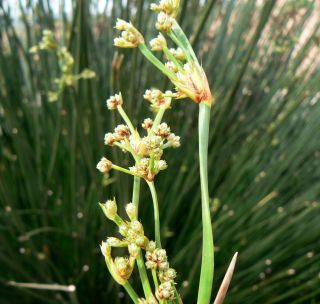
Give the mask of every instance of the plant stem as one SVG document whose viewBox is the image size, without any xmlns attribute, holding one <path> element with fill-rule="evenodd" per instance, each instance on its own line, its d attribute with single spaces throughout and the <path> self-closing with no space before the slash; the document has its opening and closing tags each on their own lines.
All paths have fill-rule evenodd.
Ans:
<svg viewBox="0 0 320 304">
<path fill-rule="evenodd" d="M 198 292 L 198 304 L 209 304 L 210 302 L 212 288 L 214 269 L 214 250 L 212 226 L 211 219 L 209 202 L 208 179 L 207 159 L 208 149 L 208 141 L 210 117 L 210 111 L 211 107 L 205 103 L 200 103 L 199 108 L 199 151 L 200 173 L 201 190 L 202 210 L 203 240 L 201 269 L 200 280 Z"/>
<path fill-rule="evenodd" d="M 154 211 L 155 230 L 155 237 L 157 248 L 162 248 L 161 244 L 160 227 L 160 220 L 159 215 L 158 200 L 156 190 L 154 184 L 154 182 L 147 182 L 148 185 L 152 196 Z"/>
<path fill-rule="evenodd" d="M 140 186 L 141 181 L 140 177 L 135 176 L 134 178 L 133 191 L 132 198 L 132 202 L 136 207 L 138 211 L 139 203 Z"/>
<path fill-rule="evenodd" d="M 129 295 L 132 300 L 135 304 L 138 304 L 138 296 L 134 290 L 129 282 L 126 282 L 123 286 Z"/>
<path fill-rule="evenodd" d="M 112 164 L 112 169 L 122 172 L 127 174 L 135 176 L 134 175 L 134 174 L 129 170 L 125 168 L 118 166 L 114 164 Z"/>
<path fill-rule="evenodd" d="M 140 252 L 137 258 L 137 264 L 142 285 L 145 296 L 148 299 L 152 299 L 154 298 L 149 281 L 145 267 L 144 260 L 141 252 Z"/>
<path fill-rule="evenodd" d="M 118 106 L 117 108 L 119 113 L 125 122 L 127 124 L 129 128 L 131 133 L 133 134 L 135 133 L 135 129 L 132 124 L 131 121 L 127 115 L 122 107 L 123 106 Z"/>
<path fill-rule="evenodd" d="M 166 110 L 166 108 L 160 107 L 154 120 L 154 121 L 151 131 L 152 129 L 152 131 L 156 129 L 156 128 L 161 122 L 164 114 Z"/>
<path fill-rule="evenodd" d="M 156 289 L 158 289 L 159 285 L 157 277 L 156 270 L 154 269 L 152 269 L 152 275 L 154 283 Z"/>
<path fill-rule="evenodd" d="M 141 252 L 140 252 L 137 258 L 137 264 L 142 285 L 145 296 L 148 299 L 153 299 L 154 297 L 152 291 L 147 274 L 145 267 L 144 260 Z M 132 199 L 132 203 L 136 206 L 138 211 L 139 201 L 140 187 L 141 179 L 138 177 L 134 177 L 133 192 Z"/>
<path fill-rule="evenodd" d="M 149 50 L 145 44 L 146 43 L 141 43 L 140 45 L 139 43 L 139 48 L 142 54 L 156 67 L 164 74 L 170 78 L 176 79 L 176 75 L 165 66 L 153 53 Z"/>
</svg>

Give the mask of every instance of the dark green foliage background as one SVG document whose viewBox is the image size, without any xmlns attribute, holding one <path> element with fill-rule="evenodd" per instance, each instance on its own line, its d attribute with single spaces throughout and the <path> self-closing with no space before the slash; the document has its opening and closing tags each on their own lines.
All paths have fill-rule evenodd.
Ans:
<svg viewBox="0 0 320 304">
<path fill-rule="evenodd" d="M 131 160 L 120 152 L 104 147 L 103 135 L 120 121 L 116 114 L 107 111 L 104 101 L 108 96 L 121 90 L 125 99 L 125 107 L 136 124 L 152 114 L 142 96 L 145 89 L 152 87 L 171 88 L 168 82 L 135 50 L 116 50 L 112 45 L 116 17 L 132 20 L 148 40 L 155 36 L 154 15 L 147 10 L 151 1 L 129 0 L 127 6 L 118 1 L 105 1 L 108 13 L 96 13 L 97 1 L 73 0 L 72 16 L 64 9 L 62 0 L 60 15 L 55 17 L 50 5 L 53 1 L 21 1 L 19 9 L 22 19 L 14 19 L 7 2 L 0 0 L 0 293 L 0 303 L 127 303 L 126 298 L 120 298 L 122 289 L 111 280 L 97 246 L 102 239 L 115 234 L 115 227 L 103 217 L 96 202 L 116 196 L 120 206 L 130 202 L 132 179 L 113 173 L 104 179 L 94 167 L 103 154 L 126 167 Z M 320 303 L 320 181 L 320 119 L 319 8 L 316 1 L 278 1 L 270 0 L 256 1 L 182 0 L 180 18 L 182 26 L 190 36 L 210 80 L 216 100 L 212 115 L 209 157 L 209 177 L 216 245 L 216 264 L 215 285 L 216 289 L 234 252 L 239 250 L 239 260 L 226 303 Z M 172 264 L 178 271 L 179 289 L 186 303 L 196 303 L 201 253 L 201 217 L 197 154 L 197 106 L 188 100 L 176 102 L 164 118 L 182 138 L 182 148 L 166 153 L 169 168 L 155 180 L 159 194 L 163 237 Z M 40 40 L 42 29 L 56 29 L 59 40 L 67 46 L 75 57 L 75 73 L 89 66 L 98 76 L 91 81 L 82 81 L 73 89 L 67 89 L 59 102 L 49 104 L 47 95 L 58 72 L 57 61 L 53 54 L 42 52 L 38 62 L 28 53 L 28 49 Z M 21 282 L 76 284 L 77 293 L 68 293 L 15 288 L 7 285 L 10 280 Z M 152 206 L 147 188 L 142 187 L 141 218 L 148 235 L 152 239 Z M 123 64 L 117 69 L 120 54 L 124 55 Z M 138 291 L 142 290 L 135 275 L 134 283 Z M 84 271 L 83 265 L 89 265 L 89 271 Z"/>
</svg>

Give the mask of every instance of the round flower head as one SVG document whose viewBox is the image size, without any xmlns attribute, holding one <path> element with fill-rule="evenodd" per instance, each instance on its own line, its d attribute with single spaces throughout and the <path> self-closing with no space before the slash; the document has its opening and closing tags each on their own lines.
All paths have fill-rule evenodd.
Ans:
<svg viewBox="0 0 320 304">
<path fill-rule="evenodd" d="M 149 118 L 146 118 L 142 124 L 142 127 L 147 130 L 148 129 L 152 128 L 153 124 L 153 120 Z"/>
<path fill-rule="evenodd" d="M 113 135 L 115 134 L 110 133 L 106 133 L 104 138 L 104 142 L 106 145 L 113 146 L 113 145 L 117 140 L 115 136 Z"/>
<path fill-rule="evenodd" d="M 170 51 L 175 58 L 181 61 L 182 61 L 186 60 L 186 56 L 184 52 L 181 48 L 176 48 L 178 49 L 171 48 Z"/>
<path fill-rule="evenodd" d="M 112 168 L 112 162 L 106 158 L 104 156 L 97 165 L 97 168 L 100 172 L 105 173 L 109 172 Z"/>
<path fill-rule="evenodd" d="M 160 33 L 159 34 L 156 39 L 155 38 L 150 41 L 151 50 L 154 51 L 162 51 L 167 45 L 165 37 Z"/>
<path fill-rule="evenodd" d="M 171 282 L 165 282 L 160 285 L 156 292 L 156 297 L 157 295 L 158 300 L 163 301 L 168 300 L 172 300 L 176 297 L 175 296 L 173 285 Z"/>
<path fill-rule="evenodd" d="M 123 103 L 122 95 L 121 92 L 120 93 L 110 97 L 106 102 L 107 104 L 107 106 L 109 110 L 113 110 L 117 109 L 117 107 L 122 105 Z"/>
<path fill-rule="evenodd" d="M 177 16 L 179 8 L 180 0 L 161 0 L 158 5 L 154 3 L 150 5 L 151 10 L 153 10 L 159 12 L 163 12 L 174 18 Z"/>
<path fill-rule="evenodd" d="M 174 20 L 174 19 L 167 14 L 163 12 L 160 12 L 158 15 L 158 16 L 156 24 L 156 28 L 161 31 L 168 32 L 171 30 Z"/>
<path fill-rule="evenodd" d="M 114 131 L 115 131 L 115 135 L 120 139 L 122 139 L 129 138 L 130 134 L 130 131 L 128 126 L 121 124 L 116 127 Z"/>
</svg>

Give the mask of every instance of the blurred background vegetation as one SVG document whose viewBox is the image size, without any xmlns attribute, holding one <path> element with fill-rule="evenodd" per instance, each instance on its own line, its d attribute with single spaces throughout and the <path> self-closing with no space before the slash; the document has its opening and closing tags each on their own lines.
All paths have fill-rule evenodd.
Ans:
<svg viewBox="0 0 320 304">
<path fill-rule="evenodd" d="M 117 17 L 131 20 L 149 40 L 156 35 L 154 15 L 147 10 L 151 0 L 76 0 L 72 1 L 24 0 L 0 0 L 0 285 L 0 303 L 129 303 L 121 288 L 111 280 L 98 247 L 99 241 L 115 233 L 115 227 L 103 217 L 96 202 L 115 196 L 122 206 L 130 201 L 131 179 L 113 173 L 103 179 L 94 166 L 104 153 L 124 166 L 130 160 L 103 146 L 103 134 L 113 128 L 120 118 L 107 111 L 104 100 L 110 95 L 122 90 L 126 109 L 137 124 L 152 114 L 142 97 L 144 90 L 151 87 L 168 88 L 168 82 L 136 50 L 120 51 L 113 48 L 114 26 Z M 239 260 L 226 303 L 320 303 L 320 137 L 320 60 L 319 55 L 320 33 L 319 1 L 295 0 L 238 0 L 181 0 L 180 22 L 189 35 L 210 80 L 216 100 L 212 115 L 211 135 L 209 157 L 210 191 L 216 243 L 216 289 L 234 252 L 239 250 Z M 197 158 L 196 105 L 189 101 L 177 101 L 165 117 L 175 133 L 182 136 L 182 148 L 167 153 L 169 168 L 155 181 L 159 194 L 164 243 L 172 265 L 178 272 L 179 289 L 186 303 L 195 303 L 201 254 L 201 214 Z M 29 48 L 40 41 L 44 29 L 52 30 L 61 44 L 65 45 L 75 58 L 74 73 L 89 68 L 95 71 L 96 78 L 79 82 L 73 87 L 67 88 L 57 102 L 49 102 L 48 95 L 59 72 L 56 55 L 44 51 L 37 57 L 29 53 Z M 76 292 L 25 289 L 8 285 L 9 281 L 69 285 L 76 285 Z M 144 186 L 142 193 L 141 218 L 147 232 L 152 232 L 152 206 L 149 193 Z"/>
</svg>

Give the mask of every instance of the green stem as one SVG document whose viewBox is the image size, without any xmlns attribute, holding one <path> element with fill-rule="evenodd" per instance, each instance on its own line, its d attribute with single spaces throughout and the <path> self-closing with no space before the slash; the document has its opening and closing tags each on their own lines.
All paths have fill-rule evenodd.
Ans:
<svg viewBox="0 0 320 304">
<path fill-rule="evenodd" d="M 214 269 L 214 252 L 213 235 L 211 219 L 209 202 L 207 158 L 208 154 L 208 142 L 210 118 L 210 111 L 211 107 L 205 103 L 200 103 L 199 114 L 199 151 L 200 173 L 201 190 L 202 210 L 203 240 L 201 269 L 200 280 L 198 292 L 198 304 L 209 304 L 210 302 L 212 288 Z"/>
<path fill-rule="evenodd" d="M 114 164 L 112 164 L 112 169 L 122 172 L 127 174 L 135 176 L 134 175 L 130 170 L 129 170 L 122 167 L 118 166 Z"/>
<path fill-rule="evenodd" d="M 133 189 L 132 202 L 136 207 L 138 211 L 139 204 L 139 200 L 140 188 L 141 181 L 140 177 L 135 176 L 134 179 Z"/>
<path fill-rule="evenodd" d="M 161 244 L 160 221 L 159 213 L 158 200 L 156 190 L 153 182 L 147 182 L 148 185 L 152 196 L 154 211 L 155 232 L 155 237 L 157 248 L 162 248 Z"/>
<path fill-rule="evenodd" d="M 126 282 L 123 286 L 129 295 L 132 300 L 135 304 L 138 304 L 138 296 L 134 290 L 129 282 Z"/>
<path fill-rule="evenodd" d="M 137 258 L 137 264 L 142 285 L 145 297 L 148 299 L 154 299 L 154 298 L 145 267 L 144 260 L 141 252 L 140 252 Z M 134 177 L 133 193 L 132 198 L 132 203 L 136 206 L 138 211 L 139 201 L 140 187 L 141 179 L 138 177 Z"/>
<path fill-rule="evenodd" d="M 176 78 L 175 74 L 166 67 L 153 53 L 149 50 L 145 44 L 146 43 L 141 43 L 140 45 L 139 43 L 139 48 L 142 54 L 155 66 L 164 74 L 170 78 L 176 79 Z"/>
<path fill-rule="evenodd" d="M 155 118 L 153 125 L 151 130 L 154 131 L 156 128 L 161 122 L 163 117 L 166 110 L 166 108 L 164 107 L 160 107 Z"/>
<path fill-rule="evenodd" d="M 172 61 L 179 70 L 181 72 L 185 71 L 184 70 L 182 65 L 174 56 L 167 47 L 164 47 L 163 51 L 166 56 L 168 60 Z"/>
<path fill-rule="evenodd" d="M 152 275 L 154 283 L 156 289 L 158 289 L 159 285 L 157 277 L 156 270 L 154 269 L 152 269 Z"/>
<path fill-rule="evenodd" d="M 184 32 L 181 28 L 179 24 L 175 21 L 173 24 L 171 34 L 170 32 L 170 37 L 176 42 L 181 49 L 185 51 L 189 61 L 190 56 L 188 55 L 189 53 L 193 61 L 199 64 L 198 60 L 190 43 Z"/>
<path fill-rule="evenodd" d="M 128 126 L 129 128 L 131 133 L 133 134 L 135 133 L 135 129 L 132 124 L 131 121 L 125 112 L 121 105 L 117 107 L 119 113 L 125 122 Z"/>
</svg>

